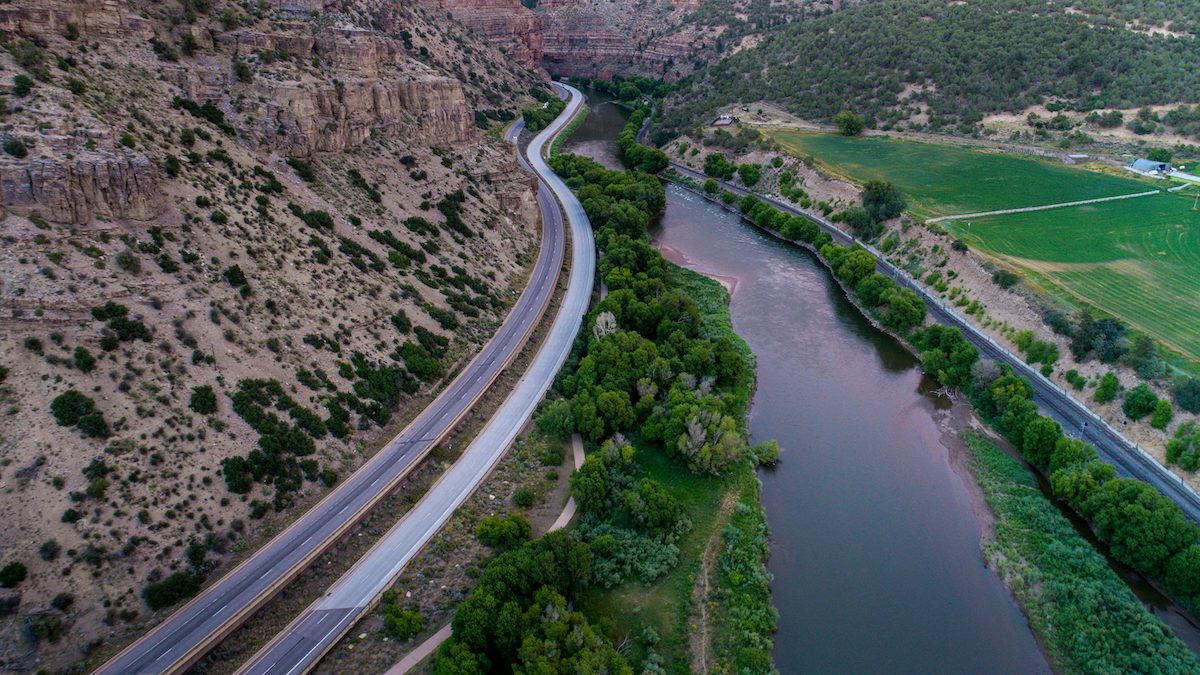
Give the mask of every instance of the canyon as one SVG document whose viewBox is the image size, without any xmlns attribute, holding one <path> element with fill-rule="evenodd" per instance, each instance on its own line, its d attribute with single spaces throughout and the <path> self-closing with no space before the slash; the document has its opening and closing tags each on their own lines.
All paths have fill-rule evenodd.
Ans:
<svg viewBox="0 0 1200 675">
<path fill-rule="evenodd" d="M 201 580 L 216 574 L 372 455 L 394 419 L 415 411 L 497 328 L 536 253 L 538 220 L 533 183 L 492 127 L 497 111 L 517 114 L 541 79 L 440 13 L 382 0 L 234 2 L 121 0 L 22 0 L 0 4 L 0 240 L 0 409 L 5 417 L 0 433 L 0 566 L 20 563 L 26 578 L 0 590 L 0 670 L 66 669 L 83 663 L 99 644 L 127 641 L 160 618 L 147 590 L 164 579 Z M 66 401 L 88 408 L 89 426 L 75 427 Z M 291 433 L 282 449 L 272 433 Z"/>
</svg>

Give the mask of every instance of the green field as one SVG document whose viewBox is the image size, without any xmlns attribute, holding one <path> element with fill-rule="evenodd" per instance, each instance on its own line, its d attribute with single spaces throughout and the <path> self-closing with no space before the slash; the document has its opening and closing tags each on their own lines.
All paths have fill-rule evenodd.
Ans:
<svg viewBox="0 0 1200 675">
<path fill-rule="evenodd" d="M 887 180 L 897 185 L 909 198 L 911 211 L 920 218 L 1044 205 L 1134 193 L 1157 187 L 1152 182 L 1078 169 L 1054 162 L 1010 154 L 876 136 L 848 137 L 833 134 L 787 130 L 769 130 L 768 134 L 786 150 L 800 156 L 810 156 L 833 172 L 856 181 Z"/>
<path fill-rule="evenodd" d="M 1002 215 L 941 223 L 975 248 L 1023 270 L 1046 289 L 1072 303 L 1085 302 L 1149 334 L 1193 364 L 1200 362 L 1200 211 L 1192 211 L 1196 190 L 1190 187 L 1182 192 L 1027 213 Z M 853 138 L 812 132 L 773 131 L 768 133 L 791 153 L 811 157 L 837 174 L 861 182 L 874 179 L 893 181 L 908 196 L 913 214 L 921 218 L 1034 206 L 1127 194 L 1168 187 L 1167 183 L 1090 171 L 1028 157 L 884 137 Z"/>
<path fill-rule="evenodd" d="M 1200 211 L 1193 211 L 1194 194 L 1161 194 L 1148 197 L 1030 213 L 996 216 L 955 223 L 953 229 L 971 245 L 1027 270 L 1047 286 L 1087 302 L 1118 317 L 1154 337 L 1192 361 L 1200 360 Z"/>
</svg>

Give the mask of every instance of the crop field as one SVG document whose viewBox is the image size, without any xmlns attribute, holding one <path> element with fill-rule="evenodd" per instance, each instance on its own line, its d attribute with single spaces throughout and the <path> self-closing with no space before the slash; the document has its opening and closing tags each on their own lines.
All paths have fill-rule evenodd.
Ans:
<svg viewBox="0 0 1200 675">
<path fill-rule="evenodd" d="M 1178 194 L 1162 193 L 1148 197 L 1036 212 L 987 217 L 952 224 L 952 229 L 972 246 L 1027 271 L 1044 285 L 1089 303 L 1120 318 L 1177 351 L 1190 361 L 1200 361 L 1200 211 L 1192 210 L 1197 197 L 1193 187 Z"/>
<path fill-rule="evenodd" d="M 810 156 L 835 173 L 856 181 L 887 180 L 897 185 L 909 199 L 911 212 L 920 218 L 1045 205 L 1141 192 L 1164 185 L 1156 182 L 1084 170 L 1050 161 L 1010 154 L 876 136 L 852 138 L 834 134 L 787 130 L 764 130 L 787 151 L 798 156 Z"/>
</svg>

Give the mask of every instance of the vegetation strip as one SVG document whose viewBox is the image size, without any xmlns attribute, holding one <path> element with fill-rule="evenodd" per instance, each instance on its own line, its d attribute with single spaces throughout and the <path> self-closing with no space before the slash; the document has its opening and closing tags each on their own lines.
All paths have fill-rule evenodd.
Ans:
<svg viewBox="0 0 1200 675">
<path fill-rule="evenodd" d="M 973 471 L 996 518 L 995 540 L 984 544 L 985 557 L 1015 595 L 1058 672 L 1195 672 L 1195 658 L 1167 627 L 1154 618 L 1096 550 L 1040 492 L 1029 470 L 979 433 L 965 434 Z"/>
<path fill-rule="evenodd" d="M 752 354 L 730 329 L 724 292 L 717 283 L 670 265 L 647 244 L 646 227 L 665 206 L 663 186 L 652 176 L 608 170 L 586 158 L 559 155 L 550 162 L 583 201 L 605 255 L 599 272 L 610 292 L 590 313 L 573 355 L 560 376 L 558 390 L 565 398 L 547 405 L 538 418 L 538 429 L 560 437 L 578 431 L 595 449 L 572 479 L 572 492 L 582 516 L 568 533 L 553 532 L 536 541 L 510 541 L 484 571 L 479 586 L 455 614 L 453 638 L 440 650 L 435 672 L 473 668 L 546 667 L 560 671 L 602 667 L 612 672 L 632 672 L 627 659 L 613 647 L 614 639 L 633 644 L 629 655 L 649 673 L 688 668 L 688 621 L 700 556 L 715 536 L 719 543 L 712 590 L 698 601 L 720 603 L 725 631 L 713 636 L 714 657 L 719 667 L 745 672 L 769 672 L 775 615 L 769 601 L 765 523 L 758 502 L 753 460 L 775 461 L 778 450 L 773 444 L 746 447 L 745 416 L 753 383 Z M 564 644 L 562 631 L 573 631 L 577 639 Z M 725 514 L 719 504 L 732 499 L 732 508 Z"/>
</svg>

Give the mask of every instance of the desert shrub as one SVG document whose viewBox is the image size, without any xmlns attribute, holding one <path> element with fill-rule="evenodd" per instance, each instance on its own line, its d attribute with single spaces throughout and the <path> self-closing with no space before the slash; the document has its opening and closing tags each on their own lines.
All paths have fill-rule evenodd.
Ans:
<svg viewBox="0 0 1200 675">
<path fill-rule="evenodd" d="M 9 563 L 0 569 L 0 588 L 13 588 L 21 582 L 27 577 L 27 570 L 24 564 L 18 561 L 14 561 Z"/>
<path fill-rule="evenodd" d="M 26 146 L 20 139 L 14 138 L 10 138 L 3 143 L 3 150 L 11 156 L 18 158 L 24 158 L 29 154 Z"/>
<path fill-rule="evenodd" d="M 193 388 L 189 402 L 189 407 L 195 412 L 202 415 L 207 415 L 216 412 L 218 404 L 215 392 L 210 385 L 201 385 Z"/>
<path fill-rule="evenodd" d="M 86 373 L 90 372 L 95 369 L 96 359 L 86 348 L 80 346 L 75 348 L 73 355 L 73 362 L 76 368 Z"/>
<path fill-rule="evenodd" d="M 185 572 L 175 572 L 162 580 L 148 584 L 143 590 L 143 598 L 149 608 L 156 611 L 173 605 L 183 600 L 193 597 L 199 591 L 202 578 L 196 575 Z"/>
<path fill-rule="evenodd" d="M 476 529 L 476 536 L 484 545 L 501 550 L 514 549 L 532 538 L 532 531 L 530 523 L 519 515 L 513 514 L 503 518 L 496 516 L 485 518 L 480 522 Z"/>
<path fill-rule="evenodd" d="M 1173 417 L 1173 410 L 1170 402 L 1164 399 L 1161 399 L 1156 402 L 1151 422 L 1151 427 L 1164 431 L 1169 424 Z"/>
</svg>

